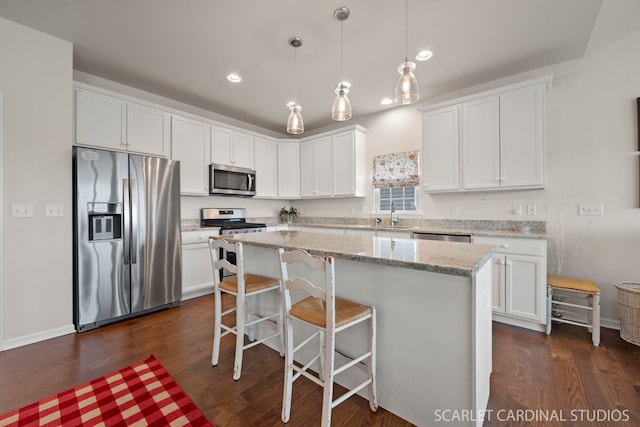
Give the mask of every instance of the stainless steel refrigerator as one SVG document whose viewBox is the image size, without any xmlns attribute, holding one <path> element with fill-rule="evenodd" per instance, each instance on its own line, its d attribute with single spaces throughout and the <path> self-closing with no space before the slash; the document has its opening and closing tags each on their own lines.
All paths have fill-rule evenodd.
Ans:
<svg viewBox="0 0 640 427">
<path fill-rule="evenodd" d="M 74 219 L 74 323 L 78 331 L 88 330 L 105 324 L 179 304 L 181 297 L 181 254 L 179 178 L 181 164 L 173 160 L 87 148 L 73 147 Z"/>
</svg>

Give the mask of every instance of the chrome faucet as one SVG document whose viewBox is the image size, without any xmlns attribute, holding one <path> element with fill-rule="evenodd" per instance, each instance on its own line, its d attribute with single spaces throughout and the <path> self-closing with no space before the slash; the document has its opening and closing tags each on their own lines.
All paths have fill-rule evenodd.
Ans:
<svg viewBox="0 0 640 427">
<path fill-rule="evenodd" d="M 393 201 L 391 201 L 390 208 L 390 226 L 393 227 L 398 223 L 398 221 L 397 217 L 394 217 L 394 213 L 396 212 Z"/>
</svg>

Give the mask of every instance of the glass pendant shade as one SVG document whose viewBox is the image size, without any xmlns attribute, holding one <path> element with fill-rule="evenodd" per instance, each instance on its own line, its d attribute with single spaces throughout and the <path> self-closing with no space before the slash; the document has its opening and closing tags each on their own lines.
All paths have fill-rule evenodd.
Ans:
<svg viewBox="0 0 640 427">
<path fill-rule="evenodd" d="M 304 131 L 304 127 L 303 120 L 301 115 L 301 111 L 302 107 L 299 105 L 290 105 L 289 108 L 291 112 L 288 118 L 287 125 L 287 132 L 291 134 L 302 134 Z"/>
<path fill-rule="evenodd" d="M 340 83 L 336 89 L 335 92 L 337 96 L 334 101 L 332 109 L 332 119 L 339 121 L 344 121 L 349 120 L 352 116 L 351 103 L 347 96 L 349 92 L 349 86 L 344 83 Z"/>
<path fill-rule="evenodd" d="M 415 63 L 409 61 L 405 61 L 397 68 L 400 75 L 395 87 L 395 101 L 402 104 L 410 104 L 419 100 L 419 88 L 418 83 L 413 71 L 416 67 Z"/>
</svg>

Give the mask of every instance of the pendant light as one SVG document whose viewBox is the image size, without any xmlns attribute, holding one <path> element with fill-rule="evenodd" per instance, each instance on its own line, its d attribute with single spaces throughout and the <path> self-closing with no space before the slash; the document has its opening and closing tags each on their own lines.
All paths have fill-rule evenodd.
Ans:
<svg viewBox="0 0 640 427">
<path fill-rule="evenodd" d="M 408 0 L 405 0 L 405 60 L 398 68 L 398 72 L 401 74 L 395 86 L 395 101 L 402 104 L 410 104 L 416 102 L 419 98 L 419 88 L 417 80 L 413 72 L 416 68 L 416 64 L 408 60 Z"/>
<path fill-rule="evenodd" d="M 289 43 L 294 49 L 294 102 L 287 104 L 290 110 L 290 114 L 287 123 L 287 132 L 291 134 L 302 134 L 304 131 L 304 126 L 301 111 L 302 107 L 297 102 L 297 48 L 302 45 L 302 39 L 299 37 L 292 37 L 289 39 Z"/>
<path fill-rule="evenodd" d="M 347 96 L 349 92 L 350 86 L 350 82 L 341 81 L 335 90 L 336 95 L 337 95 L 334 101 L 332 109 L 332 119 L 339 121 L 349 120 L 352 116 L 351 104 Z M 350 10 L 345 7 L 339 7 L 334 12 L 334 17 L 340 21 L 341 29 L 341 78 L 343 77 L 343 23 L 350 15 Z"/>
</svg>

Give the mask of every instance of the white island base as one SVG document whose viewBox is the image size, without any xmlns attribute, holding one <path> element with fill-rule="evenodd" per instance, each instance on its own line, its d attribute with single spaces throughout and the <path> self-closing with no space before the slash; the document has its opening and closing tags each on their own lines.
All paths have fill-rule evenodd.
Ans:
<svg viewBox="0 0 640 427">
<path fill-rule="evenodd" d="M 486 262 L 470 276 L 458 276 L 347 259 L 335 256 L 336 296 L 377 307 L 377 389 L 379 406 L 419 426 L 445 425 L 450 426 L 480 426 L 489 397 L 492 349 L 491 310 L 491 262 Z M 262 246 L 253 246 L 250 240 L 238 239 L 244 242 L 246 272 L 278 277 L 279 273 L 276 249 Z M 366 336 L 365 324 L 362 329 L 352 328 L 338 335 L 336 348 L 346 354 L 357 354 L 365 348 Z M 275 296 L 263 295 L 257 305 L 259 310 L 279 304 Z M 336 383 L 354 385 L 357 379 L 348 371 L 336 377 Z M 279 348 L 278 340 L 269 343 L 272 348 Z M 290 277 L 295 277 L 295 269 L 290 269 Z M 366 389 L 360 393 L 366 398 Z M 336 358 L 336 366 L 340 363 L 340 358 Z"/>
</svg>

